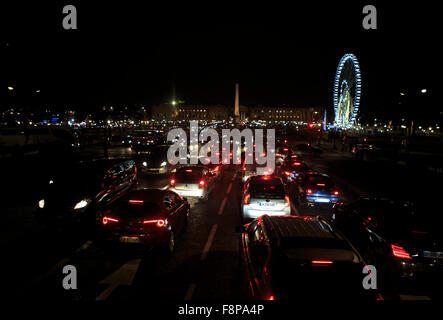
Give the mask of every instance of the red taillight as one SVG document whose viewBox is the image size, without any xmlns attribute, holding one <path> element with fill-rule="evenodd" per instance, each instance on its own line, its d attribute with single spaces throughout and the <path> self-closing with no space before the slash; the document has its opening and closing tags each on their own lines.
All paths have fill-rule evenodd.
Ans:
<svg viewBox="0 0 443 320">
<path fill-rule="evenodd" d="M 117 224 L 118 220 L 119 219 L 116 219 L 108 217 L 107 218 L 106 216 L 102 218 L 102 224 L 105 225 L 109 222 L 116 222 Z"/>
<path fill-rule="evenodd" d="M 285 196 L 285 207 L 289 207 L 290 205 L 290 203 L 289 196 Z"/>
<path fill-rule="evenodd" d="M 173 186 L 174 186 L 176 181 L 174 180 L 176 179 L 170 179 L 170 185 Z"/>
<path fill-rule="evenodd" d="M 214 171 L 217 172 L 219 172 L 219 168 L 220 169 L 218 165 L 217 167 L 215 167 Z"/>
<path fill-rule="evenodd" d="M 200 188 L 205 186 L 206 182 L 205 184 L 205 180 L 200 180 L 199 182 L 199 186 Z"/>
<path fill-rule="evenodd" d="M 294 162 L 294 166 L 299 166 L 302 164 L 299 162 Z"/>
<path fill-rule="evenodd" d="M 392 252 L 394 256 L 399 258 L 406 259 L 412 259 L 408 252 L 402 247 L 401 246 L 391 245 Z"/>
<path fill-rule="evenodd" d="M 307 189 L 306 192 L 306 193 L 311 194 L 312 192 L 312 190 L 311 189 Z"/>
<path fill-rule="evenodd" d="M 266 298 L 268 299 L 265 300 L 275 300 L 275 297 L 272 295 Z"/>
<path fill-rule="evenodd" d="M 245 195 L 244 202 L 244 204 L 250 204 L 250 194 L 246 194 L 248 195 Z"/>
<path fill-rule="evenodd" d="M 243 171 L 246 171 L 246 167 L 243 167 Z"/>
<path fill-rule="evenodd" d="M 288 148 L 285 148 L 282 150 L 287 151 L 288 151 Z"/>
<path fill-rule="evenodd" d="M 280 157 L 282 155 L 280 153 L 276 153 L 276 156 Z"/>
<path fill-rule="evenodd" d="M 187 169 L 184 171 L 188 172 L 192 172 L 192 169 Z"/>
<path fill-rule="evenodd" d="M 311 261 L 312 265 L 319 266 L 328 266 L 334 263 L 332 262 L 334 261 L 326 260 L 313 260 Z"/>
<path fill-rule="evenodd" d="M 163 227 L 165 224 L 165 220 L 159 219 L 157 220 L 145 220 L 144 219 L 143 224 L 151 224 L 155 223 L 157 227 Z"/>
<path fill-rule="evenodd" d="M 333 194 L 337 196 L 339 195 L 339 192 L 338 191 L 334 191 Z"/>
<path fill-rule="evenodd" d="M 291 174 L 291 172 L 287 171 L 283 172 L 286 174 L 284 175 L 290 176 Z"/>
<path fill-rule="evenodd" d="M 129 200 L 129 203 L 132 204 L 142 204 L 145 202 L 142 200 Z"/>
</svg>

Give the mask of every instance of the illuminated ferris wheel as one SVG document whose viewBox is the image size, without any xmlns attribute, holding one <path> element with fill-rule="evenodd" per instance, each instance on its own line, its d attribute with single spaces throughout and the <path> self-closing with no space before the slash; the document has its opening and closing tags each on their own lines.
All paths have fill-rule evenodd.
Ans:
<svg viewBox="0 0 443 320">
<path fill-rule="evenodd" d="M 359 108 L 361 92 L 361 77 L 359 64 L 355 55 L 353 54 L 345 54 L 340 61 L 336 73 L 334 85 L 334 97 L 333 97 L 335 116 L 335 123 L 338 127 L 345 128 L 349 128 L 353 126 Z"/>
</svg>

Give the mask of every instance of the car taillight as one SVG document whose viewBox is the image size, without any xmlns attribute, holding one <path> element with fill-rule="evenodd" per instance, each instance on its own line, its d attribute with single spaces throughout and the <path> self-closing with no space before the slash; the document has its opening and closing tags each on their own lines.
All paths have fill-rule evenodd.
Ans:
<svg viewBox="0 0 443 320">
<path fill-rule="evenodd" d="M 280 157 L 282 155 L 280 153 L 276 153 L 276 156 Z"/>
<path fill-rule="evenodd" d="M 287 171 L 284 172 L 286 176 L 290 176 L 291 174 L 291 172 Z"/>
<path fill-rule="evenodd" d="M 250 204 L 250 194 L 247 194 L 244 199 L 244 204 Z"/>
<path fill-rule="evenodd" d="M 158 220 L 145 220 L 144 219 L 143 224 L 153 224 L 155 223 L 157 227 L 163 227 L 165 224 L 165 220 L 161 219 L 156 219 Z"/>
<path fill-rule="evenodd" d="M 311 189 L 307 189 L 306 192 L 306 193 L 311 194 L 312 192 L 312 190 Z"/>
<path fill-rule="evenodd" d="M 106 216 L 102 218 L 102 224 L 105 225 L 109 223 L 109 222 L 113 222 L 117 223 L 118 221 L 118 219 L 110 218 L 112 217 L 106 217 Z"/>
<path fill-rule="evenodd" d="M 290 203 L 289 196 L 285 196 L 285 207 L 289 207 L 290 205 Z"/>
<path fill-rule="evenodd" d="M 174 180 L 176 179 L 170 179 L 170 185 L 173 186 L 174 186 L 176 181 Z"/>
<path fill-rule="evenodd" d="M 412 259 L 408 252 L 402 247 L 401 246 L 391 245 L 392 252 L 395 257 L 405 259 Z"/>
<path fill-rule="evenodd" d="M 311 263 L 314 266 L 328 266 L 334 263 L 332 262 L 334 261 L 326 260 L 312 260 Z"/>
<path fill-rule="evenodd" d="M 243 171 L 246 171 L 246 167 L 243 167 Z"/>
<path fill-rule="evenodd" d="M 267 297 L 266 300 L 275 300 L 275 297 L 272 295 L 271 295 Z"/>
<path fill-rule="evenodd" d="M 205 186 L 205 181 L 204 180 L 200 180 L 199 183 L 199 187 L 201 188 Z"/>
<path fill-rule="evenodd" d="M 218 165 L 217 167 L 215 167 L 214 171 L 217 172 L 219 172 L 219 168 L 220 169 Z"/>
<path fill-rule="evenodd" d="M 132 204 L 142 204 L 145 202 L 142 200 L 129 200 L 129 203 Z"/>
<path fill-rule="evenodd" d="M 333 194 L 337 196 L 339 195 L 339 192 L 338 191 L 334 191 Z"/>
</svg>

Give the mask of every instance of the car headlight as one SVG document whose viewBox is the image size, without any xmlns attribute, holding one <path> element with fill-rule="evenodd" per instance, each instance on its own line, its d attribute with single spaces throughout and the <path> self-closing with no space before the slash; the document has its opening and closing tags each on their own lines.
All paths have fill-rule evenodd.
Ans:
<svg viewBox="0 0 443 320">
<path fill-rule="evenodd" d="M 141 164 L 145 167 L 147 167 L 147 162 L 144 162 Z"/>
<path fill-rule="evenodd" d="M 74 207 L 74 210 L 80 209 L 86 207 L 89 203 L 89 202 L 85 200 L 83 200 L 79 201 Z"/>
<path fill-rule="evenodd" d="M 39 201 L 38 204 L 39 208 L 43 209 L 45 205 L 45 200 L 43 199 Z"/>
<path fill-rule="evenodd" d="M 167 161 L 166 163 L 165 161 L 161 163 L 161 167 L 163 167 L 167 165 Z"/>
</svg>

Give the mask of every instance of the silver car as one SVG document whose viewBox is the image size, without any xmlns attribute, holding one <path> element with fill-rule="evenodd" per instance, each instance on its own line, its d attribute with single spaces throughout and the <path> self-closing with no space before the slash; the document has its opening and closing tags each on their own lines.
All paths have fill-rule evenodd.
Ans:
<svg viewBox="0 0 443 320">
<path fill-rule="evenodd" d="M 195 166 L 189 166 L 181 167 L 177 169 L 174 175 L 170 180 L 170 187 L 169 189 L 177 193 L 182 197 L 197 198 L 207 200 L 211 192 L 215 186 L 216 175 L 210 170 L 204 166 L 197 165 Z"/>
<path fill-rule="evenodd" d="M 243 190 L 241 209 L 243 220 L 249 220 L 254 219 L 264 214 L 271 215 L 291 215 L 291 209 L 290 200 L 281 178 L 268 176 L 254 176 L 249 178 L 244 186 L 244 192 Z"/>
</svg>

